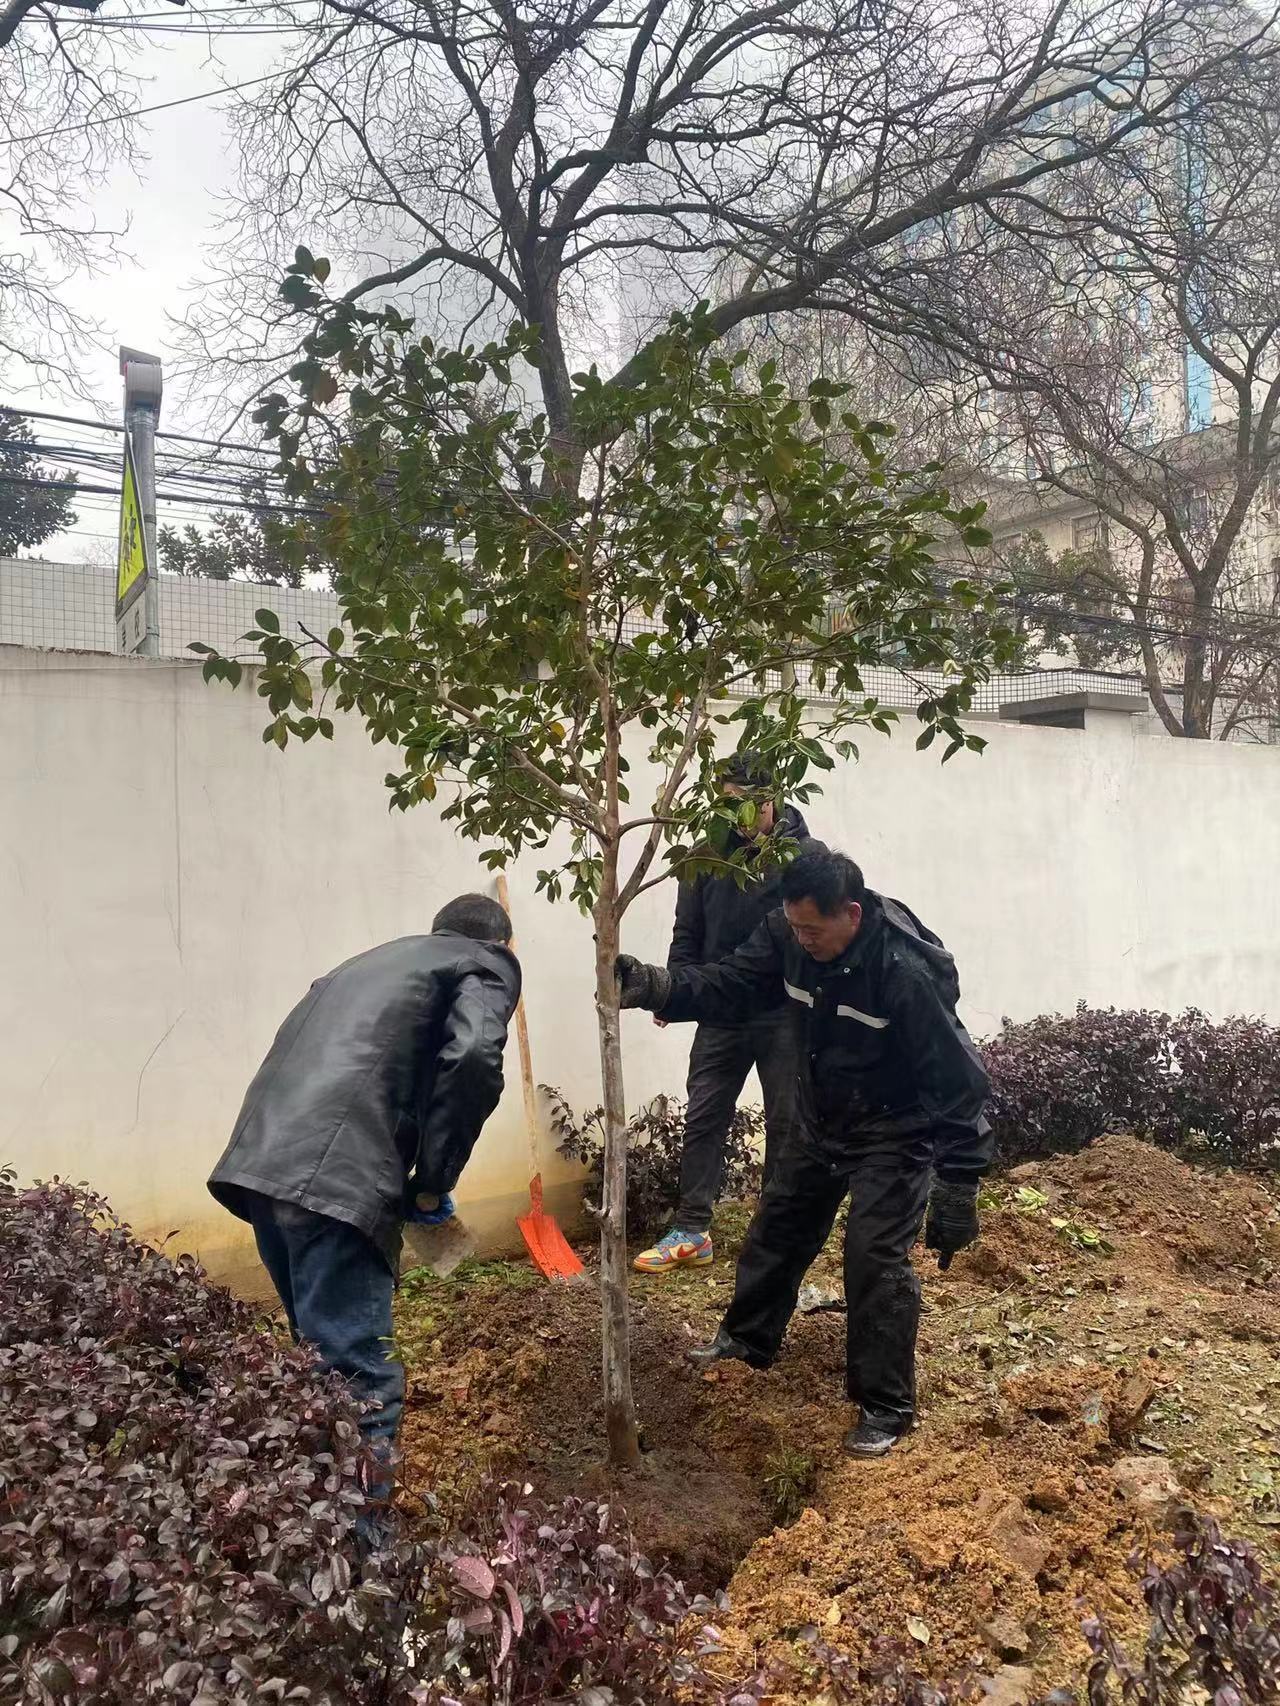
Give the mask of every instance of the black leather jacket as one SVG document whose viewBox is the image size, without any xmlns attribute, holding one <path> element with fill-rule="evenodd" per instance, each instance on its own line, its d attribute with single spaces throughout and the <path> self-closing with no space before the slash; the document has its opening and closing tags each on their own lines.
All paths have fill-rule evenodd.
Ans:
<svg viewBox="0 0 1280 1706">
<path fill-rule="evenodd" d="M 975 1180 L 991 1162 L 993 1141 L 983 1112 L 990 1086 L 981 1058 L 955 1011 L 960 989 L 954 961 L 939 940 L 904 905 L 868 893 L 861 928 L 847 952 L 837 962 L 821 963 L 811 958 L 795 940 L 780 909 L 772 913 L 734 954 L 716 964 L 673 969 L 670 997 L 659 1012 L 665 1020 L 733 1023 L 785 997 L 799 1036 L 798 1104 L 807 1146 L 835 1169 L 853 1163 L 866 1140 L 928 1132 L 934 1138 L 937 1175 L 949 1180 Z"/>
<path fill-rule="evenodd" d="M 229 1210 L 248 1219 L 244 1190 L 297 1204 L 354 1225 L 376 1242 L 394 1266 L 410 1192 L 441 1193 L 453 1187 L 503 1089 L 503 1045 L 521 988 L 520 966 L 509 949 L 447 932 L 395 940 L 361 954 L 319 980 L 287 1018 L 247 1092 L 230 1142 L 209 1180 L 209 1190 Z"/>
<path fill-rule="evenodd" d="M 778 905 L 782 868 L 774 867 L 763 880 L 740 886 L 731 876 L 706 874 L 678 885 L 674 926 L 667 967 L 697 966 L 723 958 L 739 947 Z M 798 842 L 802 850 L 811 838 L 804 818 L 795 807 L 785 806 L 774 833 Z"/>
</svg>

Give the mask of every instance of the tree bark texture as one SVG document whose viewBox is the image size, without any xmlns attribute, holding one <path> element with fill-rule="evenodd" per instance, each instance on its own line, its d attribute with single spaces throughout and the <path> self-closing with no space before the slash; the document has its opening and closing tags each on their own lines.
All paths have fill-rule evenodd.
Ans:
<svg viewBox="0 0 1280 1706">
<path fill-rule="evenodd" d="M 615 1467 L 634 1467 L 640 1460 L 639 1433 L 631 1378 L 626 1227 L 626 1126 L 618 993 L 614 968 L 618 944 L 616 860 L 606 860 L 606 880 L 594 913 L 596 930 L 597 1003 L 604 1113 L 604 1170 L 601 1238 L 602 1353 L 606 1427 L 609 1461 Z"/>
</svg>

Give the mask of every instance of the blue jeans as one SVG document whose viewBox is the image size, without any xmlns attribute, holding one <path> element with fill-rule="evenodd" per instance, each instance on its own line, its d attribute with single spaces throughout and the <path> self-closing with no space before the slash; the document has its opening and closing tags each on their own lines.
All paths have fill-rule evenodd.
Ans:
<svg viewBox="0 0 1280 1706">
<path fill-rule="evenodd" d="M 394 1276 L 388 1262 L 373 1242 L 354 1227 L 329 1216 L 255 1193 L 248 1205 L 258 1251 L 284 1307 L 294 1336 L 315 1346 L 326 1365 L 347 1378 L 358 1400 L 377 1406 L 361 1417 L 360 1428 L 379 1456 L 389 1459 L 403 1408 L 405 1380 L 403 1365 L 392 1354 Z"/>
</svg>

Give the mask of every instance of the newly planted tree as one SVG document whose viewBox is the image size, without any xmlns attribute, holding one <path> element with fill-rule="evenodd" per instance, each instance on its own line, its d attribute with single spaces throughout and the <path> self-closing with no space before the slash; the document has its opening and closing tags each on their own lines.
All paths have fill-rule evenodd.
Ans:
<svg viewBox="0 0 1280 1706">
<path fill-rule="evenodd" d="M 634 1463 L 639 1449 L 630 1378 L 626 1296 L 625 1109 L 615 967 L 623 918 L 642 890 L 680 870 L 747 869 L 726 832 L 758 811 L 757 800 L 724 801 L 715 785 L 717 749 L 732 741 L 768 752 L 778 787 L 803 801 L 809 775 L 854 752 L 850 737 L 860 724 L 888 733 L 894 715 L 867 692 L 863 671 L 887 657 L 920 680 L 919 745 L 941 736 L 948 753 L 980 745 L 958 722 L 1004 643 L 998 625 L 971 619 L 984 595 L 964 577 L 939 567 L 946 555 L 986 541 L 977 510 L 955 509 L 928 471 L 912 475 L 889 462 L 890 428 L 854 419 L 829 381 L 795 401 L 771 371 L 723 354 L 703 316 L 677 322 L 648 350 L 625 389 L 586 372 L 573 379 L 571 454 L 513 381 L 513 366 L 538 362 L 537 334 L 522 329 L 479 352 L 436 348 L 393 311 L 373 313 L 323 295 L 327 266 L 301 251 L 284 293 L 314 323 L 292 397 L 270 395 L 258 411 L 292 493 L 324 507 L 296 543 L 332 562 L 347 628 L 290 638 L 267 611 L 247 638 L 257 650 L 270 742 L 333 735 L 327 706 L 360 714 L 373 738 L 397 749 L 399 767 L 386 778 L 395 807 L 444 797 L 443 812 L 496 868 L 530 849 L 545 853 L 538 885 L 554 900 L 566 895 L 593 916 L 606 1152 L 600 1218 L 606 1411 L 611 1459 Z M 209 652 L 205 675 L 238 682 L 240 662 Z M 839 459 L 825 441 L 837 427 L 853 454 Z"/>
</svg>

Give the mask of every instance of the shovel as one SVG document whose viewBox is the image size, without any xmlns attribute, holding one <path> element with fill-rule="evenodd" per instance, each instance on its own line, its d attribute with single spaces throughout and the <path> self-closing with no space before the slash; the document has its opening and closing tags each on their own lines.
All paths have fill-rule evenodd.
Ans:
<svg viewBox="0 0 1280 1706">
<path fill-rule="evenodd" d="M 525 1117 L 530 1159 L 530 1208 L 526 1214 L 517 1217 L 517 1223 L 534 1264 L 548 1279 L 575 1280 L 584 1275 L 583 1263 L 568 1243 L 556 1219 L 544 1210 L 543 1187 L 538 1157 L 540 1124 L 524 1003 L 521 997 L 514 1015 L 520 1061 Z M 499 871 L 496 882 L 498 899 L 510 918 L 510 899 L 505 874 Z"/>
<path fill-rule="evenodd" d="M 477 1248 L 477 1237 L 455 1216 L 438 1225 L 424 1225 L 408 1220 L 404 1226 L 400 1271 L 402 1275 L 414 1269 L 425 1268 L 439 1278 L 448 1278 L 463 1260 L 474 1254 Z"/>
</svg>

